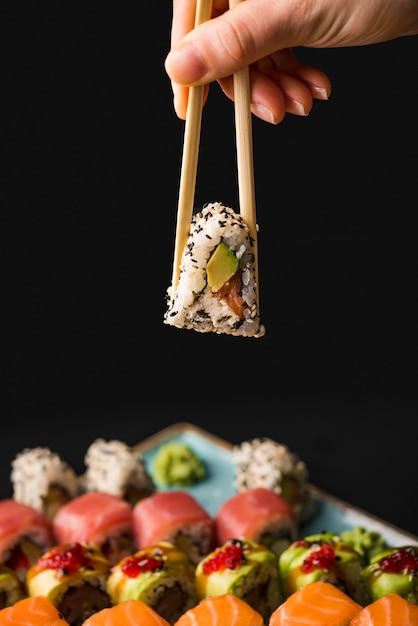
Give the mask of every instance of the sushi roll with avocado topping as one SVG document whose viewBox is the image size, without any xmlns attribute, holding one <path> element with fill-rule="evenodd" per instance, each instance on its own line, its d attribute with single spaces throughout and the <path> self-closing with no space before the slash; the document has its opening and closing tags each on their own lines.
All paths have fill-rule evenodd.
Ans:
<svg viewBox="0 0 418 626">
<path fill-rule="evenodd" d="M 321 581 L 331 583 L 348 595 L 359 604 L 364 605 L 368 600 L 366 588 L 363 577 L 363 562 L 361 557 L 352 546 L 342 542 L 339 536 L 333 533 L 319 533 L 294 541 L 279 557 L 279 568 L 286 598 L 307 584 L 317 581 Z"/>
<path fill-rule="evenodd" d="M 168 308 L 164 316 L 164 323 L 183 329 L 191 329 L 204 333 L 210 332 L 247 337 L 262 337 L 265 333 L 265 329 L 260 320 L 257 294 L 255 244 L 248 227 L 241 215 L 218 202 L 208 204 L 200 211 L 193 215 L 189 234 L 181 260 L 178 284 L 170 286 L 167 292 Z"/>
<path fill-rule="evenodd" d="M 418 546 L 410 545 L 402 547 L 389 547 L 373 557 L 368 565 L 364 570 L 364 576 L 369 592 L 371 600 L 374 601 L 388 594 L 397 594 L 412 603 L 418 605 Z"/>
<path fill-rule="evenodd" d="M 111 606 L 111 601 L 106 589 L 106 583 L 110 570 L 109 562 L 101 551 L 96 545 L 83 542 L 75 542 L 55 546 L 43 554 L 33 566 L 27 572 L 26 584 L 29 597 L 44 596 L 54 604 L 71 626 L 80 626 L 87 617 L 100 610 Z"/>
<path fill-rule="evenodd" d="M 200 600 L 209 596 L 216 596 L 224 594 L 233 594 L 246 601 L 251 607 L 262 615 L 266 624 L 271 613 L 284 600 L 279 573 L 277 555 L 267 547 L 245 538 L 229 540 L 207 555 L 196 567 L 196 583 L 197 595 Z"/>
<path fill-rule="evenodd" d="M 138 551 L 131 555 L 124 558 L 113 567 L 107 582 L 107 590 L 114 604 L 133 599 L 140 600 L 145 603 L 172 625 L 183 613 L 196 604 L 197 600 L 195 584 L 195 565 L 187 556 L 170 542 L 163 541 Z"/>
<path fill-rule="evenodd" d="M 2 609 L 13 605 L 18 601 L 26 596 L 23 583 L 14 571 L 3 564 L 0 564 L 0 609 Z"/>
<path fill-rule="evenodd" d="M 79 491 L 79 480 L 73 468 L 55 452 L 46 447 L 36 447 L 34 448 L 27 448 L 18 453 L 12 462 L 11 480 L 13 488 L 13 496 L 16 501 L 30 506 L 52 520 L 61 506 L 76 496 Z"/>
</svg>

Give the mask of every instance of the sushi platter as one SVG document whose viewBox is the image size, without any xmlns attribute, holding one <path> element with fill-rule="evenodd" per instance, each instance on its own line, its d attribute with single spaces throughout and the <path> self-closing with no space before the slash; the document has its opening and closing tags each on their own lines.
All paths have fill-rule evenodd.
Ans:
<svg viewBox="0 0 418 626">
<path fill-rule="evenodd" d="M 207 477 L 187 488 L 210 514 L 215 514 L 221 504 L 235 493 L 234 482 L 234 463 L 232 457 L 232 444 L 189 422 L 179 422 L 164 429 L 137 444 L 135 448 L 140 451 L 147 466 L 151 467 L 155 457 L 161 447 L 172 441 L 184 443 L 194 450 L 204 463 L 207 469 Z M 310 484 L 309 487 L 316 509 L 315 515 L 300 528 L 302 535 L 319 533 L 327 530 L 338 533 L 349 528 L 360 526 L 368 530 L 379 532 L 390 545 L 414 544 L 418 543 L 418 537 L 376 517 Z"/>
</svg>

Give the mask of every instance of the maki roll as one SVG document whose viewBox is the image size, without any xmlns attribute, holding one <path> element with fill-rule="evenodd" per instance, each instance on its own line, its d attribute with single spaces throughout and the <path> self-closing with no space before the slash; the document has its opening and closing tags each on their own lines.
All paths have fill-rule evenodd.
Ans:
<svg viewBox="0 0 418 626">
<path fill-rule="evenodd" d="M 279 569 L 284 588 L 284 592 L 287 598 L 299 589 L 310 583 L 320 581 L 332 584 L 355 600 L 358 604 L 365 605 L 368 599 L 363 577 L 363 564 L 361 556 L 356 552 L 352 546 L 342 542 L 339 536 L 332 533 L 320 533 L 297 540 L 286 549 L 279 557 Z"/>
<path fill-rule="evenodd" d="M 168 308 L 164 316 L 164 323 L 180 328 L 198 331 L 249 337 L 262 337 L 265 333 L 265 328 L 260 322 L 258 307 L 254 243 L 247 225 L 239 214 L 217 202 L 207 205 L 192 217 L 189 235 L 181 260 L 178 285 L 170 287 L 167 292 Z"/>
<path fill-rule="evenodd" d="M 197 601 L 195 583 L 195 566 L 186 555 L 169 542 L 161 542 L 152 546 L 147 547 L 123 559 L 113 567 L 107 581 L 107 590 L 114 605 L 129 599 L 141 600 L 153 609 L 172 625 L 186 610 L 195 605 Z"/>
<path fill-rule="evenodd" d="M 215 523 L 217 544 L 221 545 L 231 538 L 246 538 L 265 545 L 278 555 L 294 541 L 296 540 L 298 527 L 295 513 L 292 506 L 280 495 L 275 493 L 271 490 L 263 487 L 258 487 L 242 491 L 232 496 L 221 505 L 215 515 Z"/>
<path fill-rule="evenodd" d="M 21 599 L 25 597 L 26 593 L 23 586 L 23 583 L 15 572 L 6 566 L 0 564 L 0 609 L 11 606 Z"/>
<path fill-rule="evenodd" d="M 214 520 L 200 503 L 188 492 L 180 490 L 162 490 L 138 502 L 133 509 L 133 520 L 134 536 L 139 550 L 164 540 L 172 543 L 180 550 L 185 553 L 195 565 L 215 547 L 215 525 Z"/>
<path fill-rule="evenodd" d="M 127 500 L 132 505 L 155 491 L 155 486 L 152 478 L 148 472 L 141 453 L 123 442 L 118 440 L 105 440 L 99 437 L 88 447 L 85 458 L 86 471 L 83 478 L 83 486 L 86 491 L 97 491 L 109 493 Z"/>
<path fill-rule="evenodd" d="M 57 607 L 59 611 L 71 626 L 80 626 L 85 619 L 98 610 L 111 606 L 111 601 L 106 589 L 106 581 L 110 571 L 110 564 L 98 547 L 93 544 L 77 542 L 55 546 L 44 553 L 32 567 L 28 570 L 26 583 L 29 597 L 44 596 Z"/>
<path fill-rule="evenodd" d="M 369 565 L 364 568 L 364 575 L 371 600 L 376 600 L 388 594 L 397 594 L 412 603 L 418 606 L 418 546 L 406 546 L 402 547 L 389 547 L 372 558 Z"/>
<path fill-rule="evenodd" d="M 13 496 L 16 501 L 29 505 L 50 519 L 54 517 L 59 508 L 78 494 L 79 490 L 79 484 L 77 476 L 73 468 L 56 453 L 45 447 L 26 448 L 17 455 L 12 462 L 11 480 L 13 487 Z"/>
<path fill-rule="evenodd" d="M 308 471 L 305 463 L 294 453 L 290 451 L 288 447 L 267 437 L 263 437 L 245 441 L 232 447 L 232 455 L 235 477 L 234 485 L 238 492 L 257 487 L 264 487 L 285 498 L 292 506 L 300 523 L 305 522 L 313 515 L 315 507 L 309 491 L 308 480 Z"/>
<path fill-rule="evenodd" d="M 0 563 L 10 568 L 18 575 L 20 580 L 24 581 L 28 569 L 46 549 L 53 546 L 55 542 L 51 521 L 44 515 L 32 507 L 10 498 L 0 501 Z"/>
<path fill-rule="evenodd" d="M 70 501 L 59 510 L 52 523 L 55 536 L 59 544 L 78 542 L 94 543 L 99 546 L 106 557 L 112 565 L 116 563 L 122 558 L 135 550 L 135 540 L 133 534 L 132 507 L 123 498 L 107 493 L 94 491 L 82 494 Z"/>
<path fill-rule="evenodd" d="M 265 546 L 256 543 L 248 539 L 232 539 L 216 549 L 199 562 L 196 568 L 196 587 L 199 600 L 209 596 L 216 596 L 224 594 L 234 594 L 247 602 L 254 609 L 263 616 L 264 621 L 267 622 L 270 615 L 284 599 L 282 592 L 277 559 L 277 555 Z"/>
</svg>

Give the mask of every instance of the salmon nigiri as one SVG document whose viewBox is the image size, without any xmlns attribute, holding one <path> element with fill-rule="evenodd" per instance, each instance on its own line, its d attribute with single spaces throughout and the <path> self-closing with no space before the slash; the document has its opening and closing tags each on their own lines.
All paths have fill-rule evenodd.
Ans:
<svg viewBox="0 0 418 626">
<path fill-rule="evenodd" d="M 215 626 L 224 626 L 226 623 L 229 626 L 263 626 L 263 616 L 255 610 L 244 600 L 233 594 L 223 594 L 216 596 L 209 596 L 200 601 L 197 605 L 187 611 L 175 622 L 174 626 Z"/>
<path fill-rule="evenodd" d="M 140 624 L 143 626 L 170 626 L 169 622 L 166 620 L 144 602 L 140 600 L 133 599 L 124 601 L 109 608 L 105 608 L 93 614 L 82 623 L 82 626 L 136 626 Z"/>
<path fill-rule="evenodd" d="M 321 581 L 317 581 L 308 584 L 298 590 L 288 597 L 270 616 L 269 626 L 292 626 L 296 623 L 300 626 L 350 626 L 350 620 L 356 616 L 363 607 L 331 583 Z"/>
<path fill-rule="evenodd" d="M 37 596 L 35 597 L 29 597 L 21 599 L 12 606 L 0 610 L 0 622 L 1 626 L 70 626 L 62 615 L 50 600 L 43 596 Z"/>
<path fill-rule="evenodd" d="M 361 610 L 350 622 L 350 626 L 418 626 L 418 605 L 413 604 L 397 594 L 388 594 L 373 602 Z"/>
</svg>

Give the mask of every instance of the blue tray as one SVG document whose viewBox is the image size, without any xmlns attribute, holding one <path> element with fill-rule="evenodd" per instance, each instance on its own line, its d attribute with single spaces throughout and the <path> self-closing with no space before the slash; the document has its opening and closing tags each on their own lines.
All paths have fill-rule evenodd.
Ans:
<svg viewBox="0 0 418 626">
<path fill-rule="evenodd" d="M 234 466 L 232 458 L 232 444 L 204 430 L 186 422 L 179 422 L 140 442 L 135 448 L 141 452 L 148 470 L 152 474 L 153 459 L 161 446 L 173 441 L 186 443 L 203 461 L 207 469 L 207 478 L 195 484 L 187 489 L 212 516 L 223 502 L 236 493 L 234 486 Z M 418 544 L 417 537 L 390 524 L 319 489 L 313 485 L 308 485 L 316 506 L 316 513 L 311 520 L 300 528 L 301 537 L 326 531 L 338 533 L 356 526 L 379 532 L 390 546 L 399 546 L 409 544 Z M 163 487 L 157 483 L 156 487 Z M 164 485 L 164 489 L 171 488 Z"/>
</svg>

